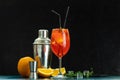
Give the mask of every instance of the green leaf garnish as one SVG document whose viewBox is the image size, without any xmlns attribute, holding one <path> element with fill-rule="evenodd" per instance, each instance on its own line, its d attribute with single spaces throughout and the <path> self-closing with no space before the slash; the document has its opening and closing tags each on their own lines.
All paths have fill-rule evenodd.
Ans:
<svg viewBox="0 0 120 80">
<path fill-rule="evenodd" d="M 68 71 L 65 75 L 65 76 L 70 77 L 78 77 L 76 76 L 88 78 L 92 76 L 93 76 L 93 72 L 94 74 L 93 69 L 89 69 L 91 70 L 84 70 L 83 72 L 79 71 L 76 72 L 72 71 Z"/>
</svg>

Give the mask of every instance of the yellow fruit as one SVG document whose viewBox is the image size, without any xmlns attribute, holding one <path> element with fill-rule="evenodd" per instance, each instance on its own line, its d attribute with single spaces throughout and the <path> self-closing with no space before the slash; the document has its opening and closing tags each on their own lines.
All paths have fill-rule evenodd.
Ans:
<svg viewBox="0 0 120 80">
<path fill-rule="evenodd" d="M 49 68 L 48 69 L 46 68 L 38 68 L 37 71 L 39 76 L 44 77 L 50 77 L 52 74 L 53 73 L 53 69 Z"/>
<path fill-rule="evenodd" d="M 18 71 L 21 76 L 25 77 L 29 77 L 30 73 L 29 61 L 34 61 L 34 59 L 28 56 L 24 57 L 23 57 L 19 59 L 17 66 Z"/>
<path fill-rule="evenodd" d="M 59 68 L 55 68 L 57 69 L 54 69 L 53 74 L 50 76 L 57 76 L 59 73 Z M 65 67 L 61 68 L 61 71 L 63 75 L 66 73 L 66 69 L 64 68 Z"/>
</svg>

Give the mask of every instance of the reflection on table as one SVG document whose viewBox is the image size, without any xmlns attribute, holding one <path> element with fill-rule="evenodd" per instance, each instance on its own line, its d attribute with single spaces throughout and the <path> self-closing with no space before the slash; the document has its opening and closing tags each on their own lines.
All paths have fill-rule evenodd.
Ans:
<svg viewBox="0 0 120 80">
<path fill-rule="evenodd" d="M 58 79 L 44 78 L 39 78 L 36 80 L 120 80 L 120 76 L 105 76 L 103 77 L 97 77 L 83 78 L 68 78 L 62 79 Z M 31 80 L 28 78 L 24 78 L 18 75 L 8 75 L 10 76 L 6 75 L 8 76 L 4 75 L 0 75 L 0 80 Z"/>
</svg>

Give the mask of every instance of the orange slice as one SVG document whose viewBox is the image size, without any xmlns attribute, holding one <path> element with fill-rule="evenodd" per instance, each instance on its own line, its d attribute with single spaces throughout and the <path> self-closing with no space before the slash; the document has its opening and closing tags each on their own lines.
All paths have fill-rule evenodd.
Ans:
<svg viewBox="0 0 120 80">
<path fill-rule="evenodd" d="M 53 69 L 49 68 L 48 69 L 46 68 L 38 68 L 37 71 L 38 71 L 38 75 L 42 77 L 50 77 L 53 73 Z"/>
<path fill-rule="evenodd" d="M 57 76 L 59 73 L 59 68 L 58 68 L 54 69 L 54 70 L 51 76 Z M 61 71 L 63 75 L 66 73 L 66 69 L 64 68 L 65 67 L 61 68 Z"/>
<path fill-rule="evenodd" d="M 39 56 L 35 56 L 35 59 L 38 63 L 38 68 L 42 68 L 42 66 L 41 61 Z"/>
</svg>

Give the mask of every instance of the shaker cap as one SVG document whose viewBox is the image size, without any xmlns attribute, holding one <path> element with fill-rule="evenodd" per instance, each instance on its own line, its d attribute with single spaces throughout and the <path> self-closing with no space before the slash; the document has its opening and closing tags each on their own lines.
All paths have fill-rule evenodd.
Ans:
<svg viewBox="0 0 120 80">
<path fill-rule="evenodd" d="M 40 29 L 38 32 L 38 36 L 41 38 L 47 38 L 48 36 L 48 30 L 44 29 Z"/>
<path fill-rule="evenodd" d="M 36 44 L 34 45 L 39 44 L 50 44 L 50 40 L 48 36 L 48 30 L 44 29 L 40 29 L 38 32 L 38 38 L 36 39 L 35 40 L 33 44 Z"/>
</svg>

